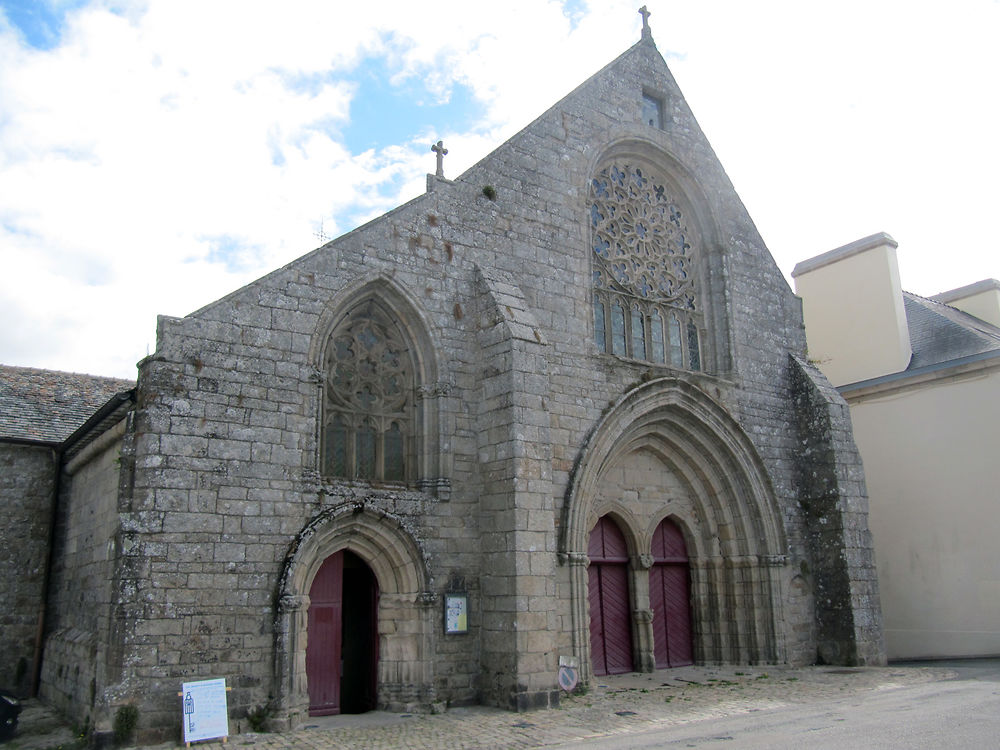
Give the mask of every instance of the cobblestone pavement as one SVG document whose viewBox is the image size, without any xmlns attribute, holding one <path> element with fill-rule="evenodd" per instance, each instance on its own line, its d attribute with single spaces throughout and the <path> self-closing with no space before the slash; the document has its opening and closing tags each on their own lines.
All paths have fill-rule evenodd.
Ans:
<svg viewBox="0 0 1000 750">
<path fill-rule="evenodd" d="M 447 748 L 465 750 L 556 746 L 585 739 L 629 733 L 846 696 L 897 689 L 906 686 L 952 678 L 957 673 L 945 667 L 919 667 L 851 668 L 821 667 L 793 668 L 769 666 L 765 667 L 690 667 L 646 674 L 632 674 L 601 678 L 586 694 L 563 696 L 560 708 L 519 714 L 483 707 L 453 708 L 438 715 L 379 713 L 313 719 L 295 731 L 278 734 L 256 733 L 233 734 L 226 745 L 220 741 L 196 743 L 198 750 L 231 750 L 242 747 L 312 749 L 316 750 L 402 748 L 418 750 Z M 82 746 L 69 730 L 58 723 L 44 707 L 30 701 L 21 720 L 21 732 L 3 750 L 69 750 Z M 164 750 L 181 744 L 176 742 L 152 746 Z"/>
</svg>

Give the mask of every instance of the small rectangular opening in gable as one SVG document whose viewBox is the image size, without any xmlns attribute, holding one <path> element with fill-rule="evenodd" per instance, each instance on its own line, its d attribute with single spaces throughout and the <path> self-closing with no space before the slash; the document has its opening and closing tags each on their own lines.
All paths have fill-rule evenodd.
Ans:
<svg viewBox="0 0 1000 750">
<path fill-rule="evenodd" d="M 645 125 L 659 129 L 663 129 L 663 99 L 659 96 L 653 93 L 644 90 L 642 94 L 642 120 Z"/>
</svg>

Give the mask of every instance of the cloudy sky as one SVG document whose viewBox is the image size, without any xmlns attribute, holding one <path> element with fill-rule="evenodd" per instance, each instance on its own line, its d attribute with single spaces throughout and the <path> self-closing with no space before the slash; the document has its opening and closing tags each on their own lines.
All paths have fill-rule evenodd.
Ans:
<svg viewBox="0 0 1000 750">
<path fill-rule="evenodd" d="M 330 239 L 422 192 L 426 173 L 435 169 L 430 143 L 445 139 L 447 176 L 455 177 L 640 38 L 636 0 L 505 0 L 495 3 L 316 0 L 0 0 L 0 362 L 134 378 L 136 361 L 153 350 L 156 314 L 183 316 Z M 846 0 L 647 0 L 655 40 L 784 274 L 800 260 L 883 230 L 897 239 L 903 287 L 925 296 L 1000 274 L 996 220 L 1000 214 L 1000 1 Z"/>
</svg>

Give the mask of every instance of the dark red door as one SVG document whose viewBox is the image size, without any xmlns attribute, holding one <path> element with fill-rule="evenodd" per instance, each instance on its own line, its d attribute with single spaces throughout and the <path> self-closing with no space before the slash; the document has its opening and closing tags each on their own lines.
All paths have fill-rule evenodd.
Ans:
<svg viewBox="0 0 1000 750">
<path fill-rule="evenodd" d="M 327 558 L 320 567 L 310 589 L 306 667 L 310 703 L 309 714 L 315 716 L 345 713 L 361 713 L 375 708 L 377 696 L 377 627 L 378 587 L 375 575 L 364 561 L 351 551 L 340 551 Z"/>
<path fill-rule="evenodd" d="M 627 546 L 623 534 L 614 522 L 606 516 L 600 519 L 590 534 L 588 553 L 590 559 L 589 574 L 590 632 L 593 671 L 597 675 L 616 674 L 633 671 L 630 604 L 628 590 Z"/>
<path fill-rule="evenodd" d="M 314 716 L 340 713 L 340 688 L 342 641 L 343 569 L 344 552 L 340 551 L 328 557 L 320 567 L 310 589 L 310 606 L 308 612 L 308 631 L 306 655 L 306 669 L 310 704 L 309 713 Z"/>
<path fill-rule="evenodd" d="M 666 668 L 693 664 L 692 634 L 690 606 L 689 565 L 684 539 L 680 529 L 666 518 L 657 528 L 653 536 L 652 551 L 654 563 L 650 571 L 650 601 L 653 612 L 654 648 L 656 668 Z"/>
</svg>

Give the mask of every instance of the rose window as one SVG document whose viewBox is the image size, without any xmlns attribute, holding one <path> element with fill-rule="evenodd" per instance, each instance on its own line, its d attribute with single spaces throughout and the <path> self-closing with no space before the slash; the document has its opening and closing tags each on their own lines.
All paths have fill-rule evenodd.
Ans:
<svg viewBox="0 0 1000 750">
<path fill-rule="evenodd" d="M 621 356 L 692 369 L 701 369 L 697 306 L 694 273 L 693 236 L 685 224 L 682 209 L 665 184 L 644 168 L 630 165 L 613 165 L 597 173 L 591 183 L 590 216 L 593 256 L 595 340 L 600 350 Z"/>
</svg>

